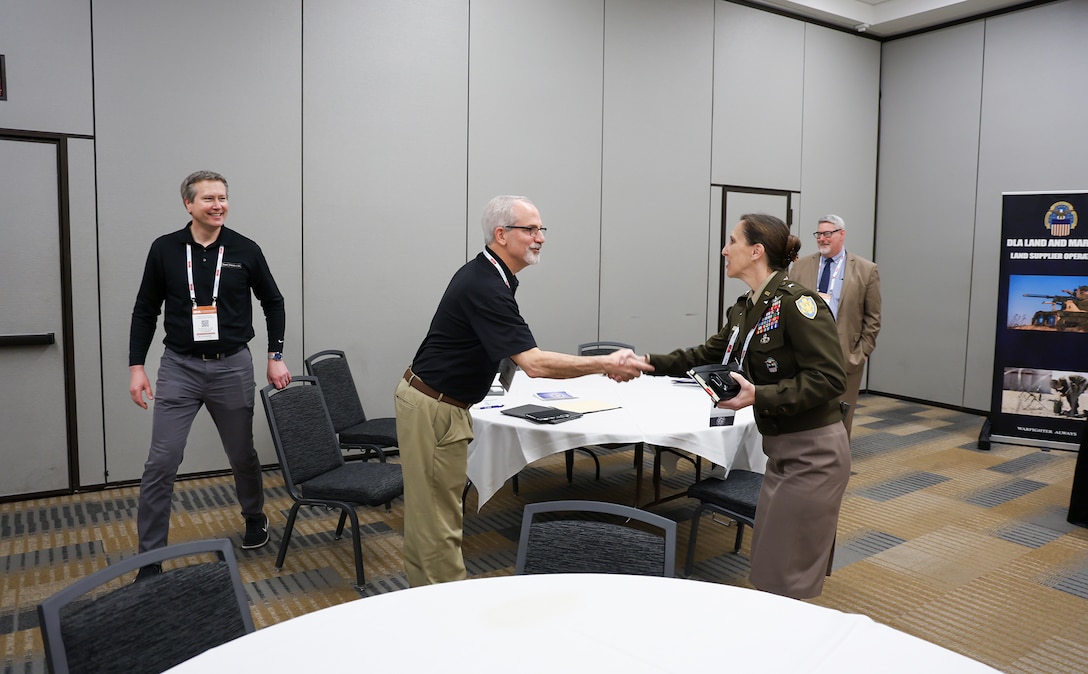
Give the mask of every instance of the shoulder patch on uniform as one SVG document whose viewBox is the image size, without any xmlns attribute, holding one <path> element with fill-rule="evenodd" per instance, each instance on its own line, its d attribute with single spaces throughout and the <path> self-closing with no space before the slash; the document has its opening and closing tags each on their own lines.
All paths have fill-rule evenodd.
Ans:
<svg viewBox="0 0 1088 674">
<path fill-rule="evenodd" d="M 804 295 L 795 300 L 795 304 L 800 313 L 805 317 L 809 319 L 814 319 L 817 313 L 818 306 L 814 299 L 810 296 Z"/>
</svg>

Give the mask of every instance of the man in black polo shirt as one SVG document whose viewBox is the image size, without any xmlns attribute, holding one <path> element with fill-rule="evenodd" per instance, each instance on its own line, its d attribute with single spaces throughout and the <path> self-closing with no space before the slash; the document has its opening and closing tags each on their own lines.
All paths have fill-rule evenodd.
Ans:
<svg viewBox="0 0 1088 674">
<path fill-rule="evenodd" d="M 260 301 L 265 315 L 268 337 L 267 381 L 282 389 L 292 379 L 281 353 L 285 329 L 284 301 L 258 244 L 224 226 L 228 208 L 226 179 L 214 172 L 201 171 L 189 175 L 181 184 L 181 195 L 192 220 L 184 229 L 159 237 L 151 246 L 132 316 L 129 348 L 130 396 L 135 404 L 146 410 L 149 400 L 154 400 L 152 440 L 141 483 L 138 517 L 139 552 L 166 546 L 173 487 L 191 425 L 201 406 L 206 406 L 218 430 L 234 474 L 238 497 L 246 524 L 242 548 L 259 548 L 268 542 L 260 462 L 253 444 L 252 427 L 255 388 L 252 356 L 247 345 L 253 337 L 251 291 Z M 165 349 L 159 365 L 155 396 L 143 366 L 157 326 L 158 316 L 164 305 Z M 155 566 L 142 568 L 139 577 L 156 574 L 162 569 Z"/>
<path fill-rule="evenodd" d="M 531 377 L 568 378 L 601 372 L 620 382 L 632 379 L 651 367 L 627 349 L 604 356 L 581 357 L 539 350 L 530 329 L 521 316 L 515 297 L 518 271 L 538 262 L 546 232 L 537 209 L 526 197 L 502 196 L 490 200 L 482 219 L 486 249 L 455 273 L 439 304 L 427 334 L 404 377 L 398 382 L 395 395 L 397 430 L 405 488 L 405 562 L 409 585 L 416 586 L 464 579 L 466 574 L 461 547 L 463 534 L 462 495 L 466 479 L 468 444 L 473 438 L 469 406 L 486 397 L 501 359 L 509 357 Z"/>
</svg>

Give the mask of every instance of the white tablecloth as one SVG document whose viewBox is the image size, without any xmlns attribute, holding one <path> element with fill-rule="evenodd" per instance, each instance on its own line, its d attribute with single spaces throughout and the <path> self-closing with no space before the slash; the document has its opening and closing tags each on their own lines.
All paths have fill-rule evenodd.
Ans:
<svg viewBox="0 0 1088 674">
<path fill-rule="evenodd" d="M 523 672 L 621 672 L 628 674 L 705 671 L 779 673 L 978 673 L 997 671 L 966 657 L 862 617 L 744 588 L 673 578 L 608 575 L 561 574 L 483 578 L 399 591 L 356 600 L 276 624 L 206 652 L 170 671 L 179 673 L 234 672 L 462 672 L 476 674 Z"/>
<path fill-rule="evenodd" d="M 532 379 L 519 370 L 509 391 L 504 396 L 490 397 L 472 409 L 475 439 L 469 446 L 468 475 L 478 491 L 480 508 L 512 477 L 531 462 L 569 449 L 596 444 L 641 442 L 684 450 L 722 466 L 763 472 L 766 464 L 761 438 L 750 407 L 738 411 L 732 426 L 710 427 L 711 400 L 705 392 L 693 386 L 673 384 L 673 378 L 645 376 L 620 384 L 598 374 L 567 380 Z M 595 399 L 622 406 L 618 409 L 590 413 L 579 419 L 552 425 L 535 423 L 502 414 L 502 410 L 525 404 L 551 405 L 559 401 L 545 401 L 535 397 L 536 392 L 566 391 L 581 400 Z M 479 409 L 500 403 L 503 408 Z"/>
</svg>

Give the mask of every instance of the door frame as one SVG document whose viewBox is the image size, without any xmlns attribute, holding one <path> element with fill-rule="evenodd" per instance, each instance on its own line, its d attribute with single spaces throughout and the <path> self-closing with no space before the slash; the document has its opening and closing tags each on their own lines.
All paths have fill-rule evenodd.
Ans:
<svg viewBox="0 0 1088 674">
<path fill-rule="evenodd" d="M 712 187 L 722 188 L 721 199 L 720 248 L 724 248 L 728 240 L 728 227 L 732 224 L 726 221 L 729 192 L 785 197 L 786 201 L 786 224 L 792 233 L 793 225 L 794 195 L 800 196 L 800 191 L 768 188 L 759 188 L 712 183 Z M 726 308 L 724 297 L 719 296 L 718 307 L 718 319 L 717 324 L 719 328 L 724 324 Z M 726 277 L 726 267 L 724 258 L 719 256 L 719 265 L 718 288 L 721 289 L 724 285 Z"/>
<path fill-rule="evenodd" d="M 75 391 L 75 381 L 72 274 L 69 177 L 68 139 L 76 136 L 46 132 L 0 129 L 0 140 L 52 144 L 56 150 L 59 242 L 60 246 L 59 256 L 61 285 L 62 333 L 59 339 L 62 349 L 62 358 L 64 374 L 64 403 L 67 444 L 66 453 L 67 459 L 68 489 L 0 497 L 1 501 L 15 501 L 33 497 L 73 493 L 79 485 L 78 442 Z"/>
</svg>

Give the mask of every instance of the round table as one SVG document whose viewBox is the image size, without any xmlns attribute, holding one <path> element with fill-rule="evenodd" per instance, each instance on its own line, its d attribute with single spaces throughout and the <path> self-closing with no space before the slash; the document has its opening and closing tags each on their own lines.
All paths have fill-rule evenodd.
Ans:
<svg viewBox="0 0 1088 674">
<path fill-rule="evenodd" d="M 766 462 L 762 449 L 762 438 L 755 426 L 751 407 L 738 411 L 731 426 L 710 426 L 712 401 L 700 387 L 678 383 L 671 377 L 643 376 L 629 382 L 618 383 L 598 374 L 565 380 L 534 379 L 518 371 L 508 392 L 503 396 L 489 397 L 471 409 L 475 437 L 468 449 L 468 476 L 478 491 L 481 508 L 507 481 L 531 462 L 571 449 L 592 445 L 619 443 L 649 444 L 682 450 L 702 457 L 719 466 L 763 472 Z M 569 402 L 600 401 L 619 408 L 589 413 L 580 418 L 557 424 L 541 424 L 503 414 L 503 410 L 526 404 L 553 406 L 565 404 L 560 400 L 541 400 L 536 393 L 563 391 L 576 397 Z"/>
<path fill-rule="evenodd" d="M 495 672 L 621 672 L 625 674 L 718 671 L 846 674 L 880 672 L 993 672 L 998 671 L 959 654 L 856 615 L 748 589 L 684 579 L 618 575 L 552 574 L 483 578 L 403 590 L 356 600 L 278 623 L 215 648 L 169 671 L 174 672 L 341 672 L 461 672 L 487 674 Z"/>
</svg>

